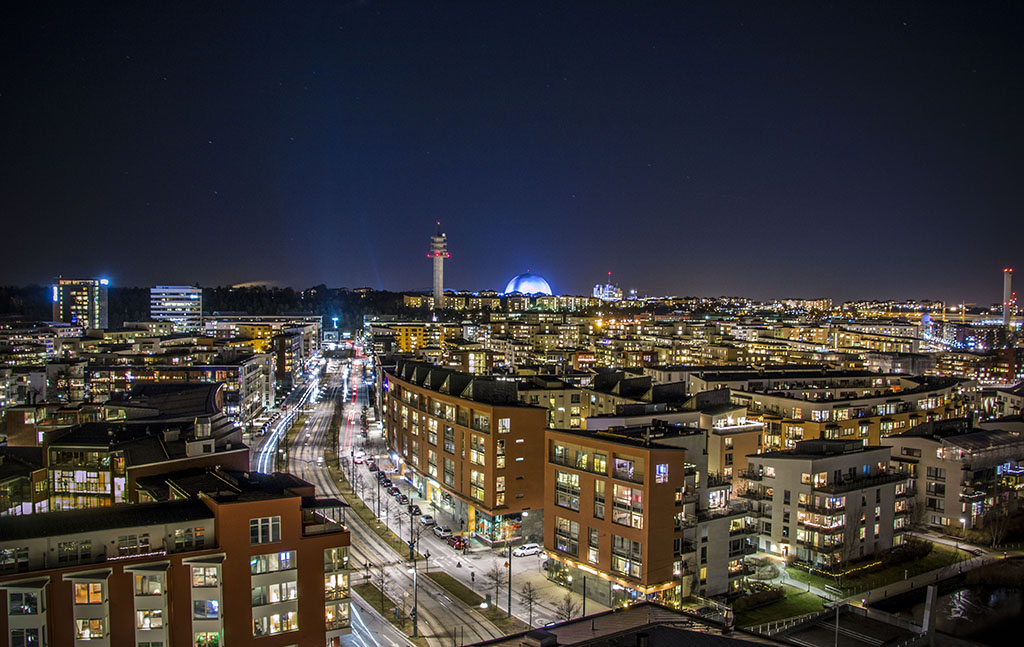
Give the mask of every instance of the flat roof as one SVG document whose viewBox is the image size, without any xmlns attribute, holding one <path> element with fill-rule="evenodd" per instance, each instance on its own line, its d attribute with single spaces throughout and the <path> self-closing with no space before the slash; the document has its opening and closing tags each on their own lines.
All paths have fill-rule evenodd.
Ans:
<svg viewBox="0 0 1024 647">
<path fill-rule="evenodd" d="M 116 505 L 111 507 L 41 513 L 0 518 L 0 538 L 5 542 L 24 539 L 76 534 L 104 530 L 166 524 L 205 519 L 213 520 L 213 512 L 202 502 L 195 500 L 179 500 L 170 502 Z"/>
</svg>

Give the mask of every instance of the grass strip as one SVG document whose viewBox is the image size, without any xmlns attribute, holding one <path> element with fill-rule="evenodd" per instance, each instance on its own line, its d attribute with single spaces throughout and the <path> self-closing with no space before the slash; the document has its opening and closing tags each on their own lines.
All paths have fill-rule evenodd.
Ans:
<svg viewBox="0 0 1024 647">
<path fill-rule="evenodd" d="M 406 613 L 402 613 L 401 619 L 395 618 L 395 610 L 400 608 L 390 596 L 384 595 L 376 584 L 370 583 L 362 583 L 352 587 L 353 592 L 360 596 L 365 602 L 376 610 L 391 624 L 405 634 L 409 640 L 421 647 L 429 647 L 426 638 L 422 636 L 414 638 L 410 635 L 412 631 L 412 622 Z"/>
<path fill-rule="evenodd" d="M 447 573 L 441 572 L 433 572 L 425 575 L 457 598 L 471 607 L 476 608 L 485 601 L 483 597 L 467 587 L 463 583 Z M 507 612 L 492 604 L 486 609 L 481 611 L 482 615 L 493 623 L 506 634 L 516 633 L 529 630 L 531 627 L 517 618 L 507 616 Z"/>
<path fill-rule="evenodd" d="M 824 609 L 823 602 L 817 595 L 786 585 L 784 589 L 787 597 L 771 604 L 736 614 L 736 625 L 740 627 L 748 627 L 786 619 L 820 611 Z"/>
</svg>

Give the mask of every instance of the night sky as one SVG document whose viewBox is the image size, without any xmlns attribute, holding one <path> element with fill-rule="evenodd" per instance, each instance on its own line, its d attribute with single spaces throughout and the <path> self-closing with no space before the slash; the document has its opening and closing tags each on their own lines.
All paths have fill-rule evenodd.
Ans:
<svg viewBox="0 0 1024 647">
<path fill-rule="evenodd" d="M 452 251 L 445 282 L 450 288 L 501 290 L 510 276 L 528 269 L 545 276 L 558 293 L 586 293 L 610 271 L 622 287 L 649 294 L 948 299 L 988 304 L 1001 298 L 1001 268 L 1016 265 L 1024 282 L 1024 20 L 1024 3 L 652 3 L 338 2 L 24 4 L 0 24 L 0 207 L 5 225 L 0 284 L 46 283 L 56 275 L 109 276 L 114 284 L 198 283 L 209 286 L 263 280 L 299 288 L 318 284 L 403 290 L 429 287 L 428 237 L 441 219 Z"/>
</svg>

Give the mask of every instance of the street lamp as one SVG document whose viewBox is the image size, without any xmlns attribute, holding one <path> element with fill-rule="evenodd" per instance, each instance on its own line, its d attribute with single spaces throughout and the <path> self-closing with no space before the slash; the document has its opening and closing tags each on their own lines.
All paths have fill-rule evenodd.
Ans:
<svg viewBox="0 0 1024 647">
<path fill-rule="evenodd" d="M 508 599 L 507 618 L 511 617 L 512 601 L 512 568 L 513 550 L 509 546 L 507 563 L 508 571 Z"/>
<path fill-rule="evenodd" d="M 409 571 L 413 574 L 414 586 L 414 605 L 411 613 L 413 621 L 413 638 L 418 637 L 418 572 L 416 566 L 416 560 L 413 561 L 413 566 Z"/>
</svg>

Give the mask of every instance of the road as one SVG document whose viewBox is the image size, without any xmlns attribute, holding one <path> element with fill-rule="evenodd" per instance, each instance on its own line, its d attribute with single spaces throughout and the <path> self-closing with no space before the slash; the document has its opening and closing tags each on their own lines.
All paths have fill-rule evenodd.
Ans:
<svg viewBox="0 0 1024 647">
<path fill-rule="evenodd" d="M 429 556 L 430 568 L 439 568 L 482 596 L 490 593 L 494 602 L 502 609 L 507 609 L 508 591 L 507 583 L 499 587 L 496 597 L 493 586 L 487 587 L 485 574 L 496 565 L 504 568 L 508 558 L 476 540 L 471 541 L 470 549 L 464 553 L 454 549 L 419 523 L 419 517 L 415 517 L 412 526 L 419 553 Z M 542 567 L 545 558 L 542 554 L 512 558 L 513 586 L 513 615 L 525 622 L 530 622 L 531 614 L 520 593 L 524 583 L 529 582 L 537 592 L 537 599 L 532 608 L 532 626 L 540 626 L 557 620 L 556 607 L 566 593 L 566 589 L 548 579 Z M 339 438 L 339 456 L 350 456 L 351 452 L 367 444 L 378 447 L 383 446 L 371 412 L 370 437 L 364 442 L 358 435 L 360 406 L 351 405 L 346 427 L 351 420 L 352 429 L 343 428 Z M 391 530 L 408 541 L 410 533 L 409 517 L 404 506 L 397 505 L 393 498 L 381 489 L 380 496 L 381 515 Z M 426 513 L 438 517 L 438 522 L 458 530 L 458 521 L 438 512 L 428 501 L 418 498 L 418 494 L 411 484 L 392 472 L 391 476 L 394 484 Z M 368 468 L 367 463 L 349 467 L 355 474 L 355 481 L 362 480 L 367 486 L 367 495 L 363 497 L 368 507 L 375 508 L 376 476 Z M 597 613 L 608 609 L 593 600 L 587 600 L 586 613 Z M 384 453 L 378 459 L 377 464 L 387 471 L 393 470 L 391 459 Z M 360 402 L 365 402 L 365 389 L 360 378 L 352 377 L 359 382 L 358 388 L 352 386 Z M 390 503 L 393 511 L 386 514 L 386 502 Z M 574 600 L 579 605 L 580 597 L 575 594 Z"/>
<path fill-rule="evenodd" d="M 341 406 L 344 421 L 339 432 L 338 456 L 348 456 L 359 439 L 361 406 L 366 400 L 366 390 L 362 378 L 362 362 L 358 359 L 351 363 L 330 361 L 324 391 L 309 413 L 304 425 L 288 449 L 289 471 L 315 485 L 319 497 L 343 498 L 323 462 L 323 448 L 335 406 Z M 426 577 L 419 579 L 418 611 L 420 635 L 427 636 L 428 643 L 439 647 L 454 644 L 451 636 L 453 629 L 460 634 L 458 642 L 467 644 L 501 636 L 502 632 L 458 601 Z M 349 515 L 346 521 L 351 533 L 350 564 L 352 568 L 351 583 L 355 585 L 365 580 L 365 564 L 372 564 L 374 573 L 379 566 L 384 565 L 389 594 L 400 603 L 403 591 L 411 596 L 413 587 L 413 576 L 408 563 L 398 560 L 389 547 L 354 515 Z M 358 623 L 353 623 L 353 633 L 347 639 L 351 644 L 363 647 L 380 643 L 381 635 L 364 631 Z M 396 640 L 390 625 L 385 640 Z M 398 644 L 406 641 L 402 636 Z"/>
</svg>

